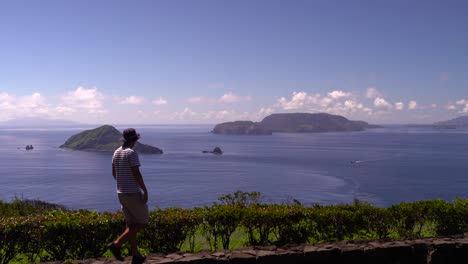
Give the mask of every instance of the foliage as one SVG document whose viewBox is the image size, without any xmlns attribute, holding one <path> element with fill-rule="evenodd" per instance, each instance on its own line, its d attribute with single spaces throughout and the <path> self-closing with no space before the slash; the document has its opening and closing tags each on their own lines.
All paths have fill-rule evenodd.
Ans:
<svg viewBox="0 0 468 264">
<path fill-rule="evenodd" d="M 146 252 L 172 252 L 182 250 L 182 244 L 188 245 L 189 250 L 195 250 L 195 236 L 199 239 L 205 238 L 211 249 L 216 250 L 221 246 L 225 250 L 240 243 L 232 240 L 233 235 L 244 237 L 246 245 L 281 245 L 293 243 L 318 242 L 363 239 L 414 238 L 427 236 L 463 234 L 468 231 L 468 200 L 458 199 L 452 202 L 434 200 L 402 203 L 386 208 L 375 207 L 367 203 L 357 201 L 353 204 L 304 206 L 297 202 L 293 204 L 263 204 L 259 193 L 238 192 L 221 197 L 218 203 L 200 208 L 189 209 L 175 208 L 158 209 L 151 212 L 150 223 L 139 235 L 140 244 Z M 14 261 L 34 263 L 41 261 L 93 258 L 101 257 L 106 251 L 105 245 L 117 237 L 125 227 L 122 213 L 102 213 L 86 211 L 74 211 L 58 210 L 61 206 L 32 201 L 22 201 L 17 199 L 9 203 L 0 202 L 0 264 L 4 264 Z"/>
<path fill-rule="evenodd" d="M 144 248 L 150 252 L 172 252 L 179 251 L 182 245 L 187 238 L 190 239 L 194 237 L 196 228 L 200 225 L 201 219 L 199 215 L 187 209 L 175 208 L 168 208 L 164 210 L 159 209 L 151 212 L 149 225 L 144 228 L 140 237 Z M 193 249 L 194 245 L 193 242 L 189 245 Z"/>
<path fill-rule="evenodd" d="M 236 205 L 222 205 L 216 204 L 210 207 L 204 207 L 200 212 L 203 217 L 203 221 L 202 226 L 203 232 L 212 250 L 218 250 L 218 243 L 220 240 L 224 249 L 229 249 L 230 242 L 230 238 L 232 234 L 238 227 L 240 225 L 243 214 L 243 207 Z"/>
<path fill-rule="evenodd" d="M 390 212 L 392 216 L 393 223 L 395 230 L 400 238 L 418 238 L 423 236 L 424 227 L 427 227 L 427 225 L 435 220 L 436 212 L 440 211 L 440 207 L 446 206 L 448 204 L 443 201 L 439 200 L 431 200 L 427 201 L 421 201 L 410 203 L 402 203 L 393 206 L 389 208 Z"/>
<path fill-rule="evenodd" d="M 222 203 L 220 204 L 229 205 L 234 205 L 242 207 L 253 205 L 256 205 L 261 203 L 262 197 L 260 192 L 243 192 L 239 190 L 232 194 L 222 195 L 218 200 Z"/>
<path fill-rule="evenodd" d="M 39 249 L 38 245 L 40 240 L 39 229 L 39 223 L 32 217 L 12 217 L 8 218 L 0 218 L 0 264 L 4 264 L 8 263 L 20 254 L 23 253 L 27 253 L 30 262 L 34 262 L 34 260 L 37 255 Z"/>
<path fill-rule="evenodd" d="M 69 212 L 55 211 L 43 217 L 42 241 L 44 248 L 51 260 L 79 259 L 100 257 L 106 251 L 105 244 L 115 237 L 123 231 L 124 223 L 122 214 L 116 214 L 106 213 L 102 214 L 94 212 L 85 211 Z"/>
<path fill-rule="evenodd" d="M 0 217 L 12 217 L 33 215 L 40 214 L 47 211 L 54 210 L 65 210 L 66 208 L 61 205 L 49 203 L 38 200 L 23 200 L 16 197 L 11 203 L 7 203 L 0 201 Z"/>
</svg>

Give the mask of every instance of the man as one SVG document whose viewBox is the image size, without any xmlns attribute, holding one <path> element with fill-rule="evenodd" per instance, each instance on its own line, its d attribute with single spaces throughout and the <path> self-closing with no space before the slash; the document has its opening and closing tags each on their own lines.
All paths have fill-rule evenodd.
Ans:
<svg viewBox="0 0 468 264">
<path fill-rule="evenodd" d="M 125 231 L 114 241 L 108 244 L 107 246 L 117 260 L 123 261 L 121 253 L 121 245 L 129 240 L 131 246 L 132 260 L 132 264 L 140 264 L 144 262 L 146 258 L 139 253 L 137 246 L 136 235 L 144 226 L 148 224 L 149 218 L 149 214 L 147 202 L 148 200 L 148 192 L 139 169 L 140 164 L 137 152 L 133 150 L 136 143 L 140 136 L 133 128 L 128 128 L 123 131 L 123 137 L 120 139 L 124 142 L 114 153 L 112 160 L 112 175 L 116 181 L 118 197 L 125 217 L 126 225 Z"/>
</svg>

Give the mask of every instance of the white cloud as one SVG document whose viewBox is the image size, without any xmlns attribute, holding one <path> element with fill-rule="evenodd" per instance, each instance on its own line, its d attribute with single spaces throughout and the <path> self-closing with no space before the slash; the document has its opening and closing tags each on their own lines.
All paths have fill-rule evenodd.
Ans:
<svg viewBox="0 0 468 264">
<path fill-rule="evenodd" d="M 259 116 L 267 116 L 275 112 L 276 111 L 272 108 L 261 108 L 258 113 Z"/>
<path fill-rule="evenodd" d="M 468 103 L 468 101 L 464 99 L 462 99 L 455 102 L 457 103 L 455 104 L 460 105 L 466 105 L 464 104 Z"/>
<path fill-rule="evenodd" d="M 165 99 L 161 97 L 159 98 L 158 98 L 152 101 L 153 104 L 158 105 L 164 105 L 168 104 L 168 101 Z"/>
<path fill-rule="evenodd" d="M 381 109 L 387 109 L 387 110 L 392 108 L 392 105 L 383 98 L 378 97 L 374 99 L 374 106 Z"/>
<path fill-rule="evenodd" d="M 312 112 L 324 112 L 348 116 L 361 113 L 366 115 L 372 114 L 374 111 L 357 100 L 359 99 L 351 93 L 342 91 L 333 91 L 322 97 L 320 94 L 308 94 L 305 92 L 294 92 L 290 100 L 289 98 L 282 97 L 277 100 L 277 106 L 286 111 L 293 110 Z"/>
<path fill-rule="evenodd" d="M 15 97 L 8 94 L 9 93 L 1 92 L 0 95 L 0 103 L 7 102 L 11 102 L 15 100 Z"/>
<path fill-rule="evenodd" d="M 404 103 L 402 102 L 399 102 L 395 103 L 395 109 L 398 110 L 403 110 L 404 108 Z"/>
<path fill-rule="evenodd" d="M 309 108 L 319 103 L 320 98 L 320 94 L 309 95 L 305 92 L 293 92 L 292 98 L 288 101 L 285 97 L 281 97 L 278 101 L 279 106 L 283 108 L 285 110 L 292 110 L 304 108 Z"/>
<path fill-rule="evenodd" d="M 244 101 L 250 101 L 251 99 L 251 97 L 249 96 L 244 96 L 246 97 L 236 95 L 231 92 L 224 94 L 219 100 L 220 102 L 231 103 L 239 102 Z"/>
<path fill-rule="evenodd" d="M 20 98 L 17 103 L 20 108 L 35 108 L 40 107 L 45 105 L 45 99 L 41 94 L 36 92 L 37 93 L 34 93 L 30 96 L 25 96 Z"/>
<path fill-rule="evenodd" d="M 222 110 L 220 111 L 211 111 L 204 113 L 201 114 L 202 118 L 205 120 L 222 120 L 224 121 L 229 120 L 231 119 L 234 114 L 231 112 L 227 110 Z M 232 122 L 234 119 L 231 120 Z"/>
<path fill-rule="evenodd" d="M 60 106 L 65 107 L 83 109 L 88 111 L 88 113 L 101 113 L 108 112 L 104 109 L 103 104 L 104 96 L 99 92 L 98 92 L 97 88 L 87 89 L 83 87 L 78 87 L 77 89 L 68 93 L 61 98 L 62 102 Z"/>
<path fill-rule="evenodd" d="M 364 108 L 365 107 L 361 104 L 355 101 L 351 100 L 346 100 L 344 103 L 344 107 L 351 110 L 359 110 Z"/>
<path fill-rule="evenodd" d="M 329 97 L 325 97 L 320 100 L 320 105 L 323 107 L 328 107 L 332 102 L 333 104 L 333 99 Z M 316 98 L 312 100 L 312 101 L 316 100 Z"/>
<path fill-rule="evenodd" d="M 141 104 L 144 100 L 144 98 L 142 97 L 134 96 L 130 96 L 125 98 L 120 102 L 120 104 L 137 105 Z"/>
<path fill-rule="evenodd" d="M 74 109 L 69 107 L 63 106 L 58 106 L 56 107 L 55 108 L 55 112 L 59 113 L 60 114 L 66 114 L 64 115 L 76 112 L 76 109 Z"/>
<path fill-rule="evenodd" d="M 5 111 L 16 109 L 14 102 L 16 99 L 14 96 L 10 95 L 7 93 L 2 92 L 1 94 L 0 92 L 0 109 L 4 110 Z"/>
<path fill-rule="evenodd" d="M 184 119 L 191 118 L 197 115 L 197 114 L 188 108 L 187 107 L 181 112 L 176 112 L 174 116 L 178 119 Z"/>
<path fill-rule="evenodd" d="M 345 97 L 350 97 L 351 95 L 351 93 L 347 93 L 342 91 L 335 91 L 337 90 L 333 91 L 329 93 L 328 92 L 329 97 L 331 97 L 333 99 L 337 99 Z"/>
<path fill-rule="evenodd" d="M 366 92 L 366 97 L 370 99 L 374 99 L 380 97 L 382 97 L 381 91 L 380 93 L 376 88 L 372 87 L 369 87 Z"/>
<path fill-rule="evenodd" d="M 35 92 L 35 93 L 26 96 L 18 97 L 4 93 L 0 93 L 0 103 L 1 115 L 3 118 L 26 117 L 40 116 L 40 115 L 44 116 L 50 115 L 52 111 L 46 101 L 46 98 L 39 93 Z"/>
<path fill-rule="evenodd" d="M 456 106 L 452 104 L 448 104 L 450 105 L 447 105 L 446 109 L 451 110 L 455 110 L 456 108 Z"/>
<path fill-rule="evenodd" d="M 467 105 L 465 105 L 463 110 L 461 111 L 464 113 L 468 113 L 468 103 L 465 104 Z"/>
<path fill-rule="evenodd" d="M 416 109 L 418 105 L 416 101 L 412 100 L 411 100 L 408 105 L 408 109 L 411 110 L 412 110 Z"/>
<path fill-rule="evenodd" d="M 431 108 L 437 108 L 437 104 L 431 104 Z"/>
</svg>

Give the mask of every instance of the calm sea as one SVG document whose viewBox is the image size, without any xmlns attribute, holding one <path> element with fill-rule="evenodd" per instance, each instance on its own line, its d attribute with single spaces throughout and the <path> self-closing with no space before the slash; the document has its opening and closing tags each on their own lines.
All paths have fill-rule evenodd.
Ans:
<svg viewBox="0 0 468 264">
<path fill-rule="evenodd" d="M 379 206 L 386 206 L 403 201 L 441 198 L 447 200 L 468 196 L 468 130 L 437 130 L 430 128 L 408 128 L 396 127 L 370 130 L 363 132 L 306 134 L 276 134 L 272 136 L 230 136 L 210 134 L 211 125 L 192 126 L 136 126 L 142 137 L 141 142 L 161 147 L 166 153 L 162 155 L 140 155 L 141 169 L 150 193 L 150 208 L 178 206 L 187 208 L 212 204 L 219 196 L 237 190 L 261 192 L 269 202 L 286 202 L 296 198 L 305 204 L 320 203 L 324 204 L 351 203 L 355 197 Z M 112 210 L 119 210 L 114 181 L 111 175 L 111 153 L 102 153 L 66 150 L 57 148 L 69 137 L 85 128 L 65 129 L 0 129 L 0 200 L 9 201 L 16 197 L 28 199 L 38 199 L 61 204 L 73 209 Z M 201 154 L 201 150 L 209 150 L 218 145 L 226 153 L 220 156 Z M 27 144 L 35 145 L 33 151 L 23 150 Z"/>
</svg>

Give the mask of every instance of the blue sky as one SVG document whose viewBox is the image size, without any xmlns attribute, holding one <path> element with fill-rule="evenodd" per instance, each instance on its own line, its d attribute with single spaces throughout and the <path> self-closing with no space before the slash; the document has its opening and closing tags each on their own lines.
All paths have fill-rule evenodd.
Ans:
<svg viewBox="0 0 468 264">
<path fill-rule="evenodd" d="M 293 112 L 327 112 L 376 123 L 426 123 L 468 114 L 468 1 L 275 1 L 1 1 L 0 10 L 0 120 L 36 116 L 92 123 L 214 123 L 237 120 L 260 120 L 270 113 Z"/>
</svg>

